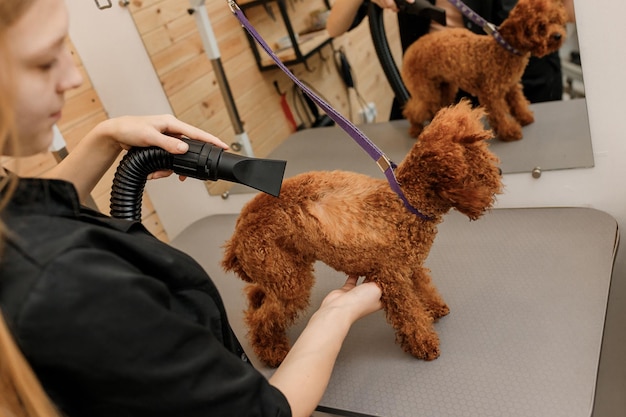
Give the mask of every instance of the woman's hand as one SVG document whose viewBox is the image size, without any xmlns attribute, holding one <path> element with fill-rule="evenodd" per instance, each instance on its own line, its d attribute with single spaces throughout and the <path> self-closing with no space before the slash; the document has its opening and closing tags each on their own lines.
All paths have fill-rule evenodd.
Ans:
<svg viewBox="0 0 626 417">
<path fill-rule="evenodd" d="M 157 146 L 173 154 L 183 154 L 188 151 L 188 145 L 179 139 L 182 136 L 210 143 L 224 149 L 228 149 L 228 145 L 216 137 L 202 130 L 181 121 L 169 114 L 153 116 L 124 116 L 110 119 L 101 123 L 98 127 L 103 130 L 105 136 L 116 143 L 123 149 L 127 150 L 133 147 L 142 147 Z M 148 179 L 164 178 L 172 174 L 172 170 L 160 170 L 149 175 Z M 184 175 L 180 177 L 181 181 L 185 179 Z"/>
<path fill-rule="evenodd" d="M 382 307 L 380 300 L 381 296 L 381 289 L 373 282 L 358 284 L 358 279 L 355 277 L 350 277 L 341 288 L 331 291 L 324 299 L 319 310 L 338 308 L 346 309 L 346 312 L 350 313 L 352 322 L 381 309 Z"/>
<path fill-rule="evenodd" d="M 109 119 L 100 123 L 89 132 L 69 153 L 57 166 L 45 173 L 43 177 L 61 179 L 72 182 L 76 188 L 80 199 L 84 202 L 101 178 L 117 159 L 123 149 L 127 150 L 133 147 L 142 147 L 157 146 L 173 154 L 184 154 L 188 149 L 188 145 L 178 138 L 183 136 L 206 142 L 227 150 L 229 146 L 216 137 L 202 130 L 181 121 L 170 114 L 152 116 L 126 116 Z M 171 175 L 172 171 L 164 170 L 150 174 L 149 178 L 161 178 Z M 186 177 L 180 176 L 181 181 Z"/>
<path fill-rule="evenodd" d="M 330 37 L 337 37 L 349 30 L 354 23 L 354 21 L 359 9 L 363 4 L 363 0 L 336 0 L 333 4 L 326 22 L 326 29 Z M 384 9 L 388 9 L 397 12 L 399 10 L 394 0 L 370 0 L 374 3 Z M 406 0 L 407 3 L 414 3 L 415 0 Z"/>
<path fill-rule="evenodd" d="M 398 8 L 394 0 L 370 0 L 372 1 L 372 3 L 376 4 L 383 9 L 389 9 L 395 12 L 398 12 Z M 411 3 L 415 0 L 410 0 L 412 1 L 407 1 Z"/>
<path fill-rule="evenodd" d="M 352 324 L 359 319 L 382 308 L 380 299 L 382 293 L 380 288 L 373 282 L 357 284 L 357 278 L 349 278 L 341 288 L 331 291 L 324 299 L 321 306 L 313 315 L 283 362 L 268 381 L 283 393 L 289 402 L 294 417 L 309 417 L 322 397 L 327 385 L 342 344 Z"/>
<path fill-rule="evenodd" d="M 210 143 L 228 150 L 228 145 L 216 137 L 200 129 L 181 121 L 169 114 L 155 116 L 124 116 L 110 119 L 101 123 L 108 136 L 115 141 L 125 150 L 135 147 L 157 146 L 173 154 L 182 154 L 188 151 L 188 145 L 177 138 L 184 136 Z"/>
</svg>

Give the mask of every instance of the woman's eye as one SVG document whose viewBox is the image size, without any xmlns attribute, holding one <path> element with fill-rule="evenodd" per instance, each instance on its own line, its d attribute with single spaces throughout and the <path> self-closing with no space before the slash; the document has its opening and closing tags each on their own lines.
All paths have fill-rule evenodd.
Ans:
<svg viewBox="0 0 626 417">
<path fill-rule="evenodd" d="M 54 60 L 47 62 L 38 66 L 43 71 L 47 71 L 49 70 L 56 64 L 57 60 L 55 58 Z"/>
</svg>

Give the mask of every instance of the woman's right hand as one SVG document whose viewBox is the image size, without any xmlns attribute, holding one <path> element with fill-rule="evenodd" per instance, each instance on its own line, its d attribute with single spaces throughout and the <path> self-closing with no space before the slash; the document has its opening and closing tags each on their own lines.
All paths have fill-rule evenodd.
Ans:
<svg viewBox="0 0 626 417">
<path fill-rule="evenodd" d="M 399 11 L 398 7 L 395 1 L 393 0 L 371 0 L 373 3 L 384 9 L 389 9 L 395 12 Z M 406 0 L 407 3 L 414 3 L 415 0 Z"/>
<path fill-rule="evenodd" d="M 365 316 L 382 309 L 382 305 L 380 300 L 382 293 L 380 287 L 376 284 L 372 282 L 358 284 L 358 279 L 354 277 L 349 277 L 341 288 L 331 291 L 324 299 L 318 311 L 322 311 L 326 309 L 345 309 L 346 313 L 350 315 L 351 323 Z"/>
<path fill-rule="evenodd" d="M 357 278 L 349 278 L 341 288 L 331 291 L 324 299 L 320 307 L 313 315 L 283 362 L 270 379 L 270 383 L 279 389 L 288 400 L 294 417 L 309 417 L 322 397 L 331 375 L 338 354 L 352 324 L 360 318 L 379 310 L 383 307 L 380 300 L 382 292 L 378 285 L 372 282 L 358 284 Z"/>
<path fill-rule="evenodd" d="M 370 0 L 372 1 L 372 3 L 376 4 L 383 9 L 389 9 L 397 13 L 398 9 L 398 8 L 394 0 Z"/>
</svg>

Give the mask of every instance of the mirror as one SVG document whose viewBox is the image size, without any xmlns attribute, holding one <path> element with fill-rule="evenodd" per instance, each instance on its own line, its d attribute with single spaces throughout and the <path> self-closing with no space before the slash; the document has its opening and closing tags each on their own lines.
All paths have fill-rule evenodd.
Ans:
<svg viewBox="0 0 626 417">
<path fill-rule="evenodd" d="M 561 99 L 554 99 L 540 91 L 528 91 L 529 98 L 538 102 L 530 104 L 535 116 L 535 122 L 523 128 L 524 137 L 521 141 L 509 142 L 493 141 L 492 148 L 502 161 L 502 169 L 504 173 L 532 172 L 535 177 L 539 177 L 542 171 L 548 170 L 592 167 L 594 164 L 588 120 L 576 27 L 575 23 L 568 23 L 566 40 L 558 52 L 546 65 L 561 67 L 563 91 L 552 93 Z M 387 39 L 383 11 L 379 6 L 371 5 L 368 12 L 370 30 L 376 52 L 391 87 L 399 101 L 405 101 L 410 96 L 404 85 L 395 62 L 400 62 L 402 53 L 399 49 L 390 47 Z M 389 28 L 391 33 L 397 32 L 397 28 Z M 397 25 L 396 19 L 392 19 L 393 24 Z M 535 65 L 538 61 L 532 58 Z"/>
<path fill-rule="evenodd" d="M 216 81 L 216 76 L 203 50 L 202 41 L 193 17 L 177 5 L 179 0 L 163 0 L 155 4 L 148 2 L 131 2 L 128 7 L 146 50 L 174 114 L 183 120 L 229 141 L 234 135 Z M 218 2 L 206 2 L 207 11 L 213 24 L 222 55 L 225 73 L 231 87 L 233 96 L 253 145 L 256 156 L 274 158 L 278 149 L 285 147 L 304 131 L 294 133 L 283 114 L 290 104 L 277 94 L 274 82 L 279 81 L 281 91 L 290 86 L 283 74 L 275 70 L 259 71 L 243 30 L 226 5 Z M 565 72 L 568 95 L 564 100 L 534 104 L 536 122 L 524 129 L 525 138 L 517 143 L 504 143 L 493 141 L 493 148 L 500 158 L 504 173 L 524 172 L 529 174 L 536 168 L 543 170 L 578 168 L 594 166 L 580 66 L 565 64 Z M 345 45 L 363 93 L 368 101 L 384 102 L 390 95 L 365 26 L 360 31 L 334 40 L 334 46 Z M 333 107 L 345 109 L 347 98 L 327 49 L 312 61 L 313 73 L 297 65 L 293 69 L 294 73 L 323 93 Z M 314 168 L 325 169 L 325 164 L 336 156 L 341 159 L 339 168 L 353 169 L 347 161 L 361 152 L 339 127 L 322 129 L 338 129 L 337 139 L 327 147 L 321 146 L 331 136 L 319 131 L 315 132 L 316 150 L 325 152 Z M 404 154 L 395 157 L 395 146 L 410 146 L 407 128 L 399 121 L 363 125 L 363 130 L 374 142 L 391 140 L 389 146 L 377 143 L 394 161 L 399 161 Z M 268 7 L 250 8 L 248 19 L 256 28 L 271 27 L 284 28 L 276 1 L 267 0 Z M 389 11 L 385 23 L 395 25 L 395 32 L 388 26 L 394 46 L 392 54 L 398 60 L 399 43 L 396 17 Z M 295 153 L 288 159 L 287 174 L 296 166 L 305 167 L 311 155 Z M 289 2 L 287 11 L 291 16 L 305 18 L 302 2 Z M 574 36 L 570 36 L 562 52 L 565 58 L 578 49 Z M 387 124 L 391 132 L 369 132 L 365 129 L 379 129 L 375 124 Z M 268 41 L 285 33 L 269 31 L 264 37 Z M 221 194 L 224 190 L 211 183 L 211 194 Z M 343 156 L 336 149 L 344 145 L 349 148 Z M 387 120 L 387 114 L 381 114 L 378 122 Z M 569 32 L 575 35 L 575 27 Z"/>
</svg>

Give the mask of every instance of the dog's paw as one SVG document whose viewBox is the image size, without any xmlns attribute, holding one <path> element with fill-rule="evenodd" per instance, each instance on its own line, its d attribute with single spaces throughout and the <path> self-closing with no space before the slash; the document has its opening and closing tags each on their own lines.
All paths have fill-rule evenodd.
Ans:
<svg viewBox="0 0 626 417">
<path fill-rule="evenodd" d="M 440 348 L 439 341 L 438 337 L 434 337 L 436 338 L 423 340 L 415 345 L 411 345 L 403 346 L 403 349 L 408 353 L 417 358 L 429 361 L 437 359 L 440 355 Z"/>
<path fill-rule="evenodd" d="M 449 314 L 450 310 L 449 307 L 445 304 L 441 305 L 438 305 L 428 306 L 427 310 L 432 318 L 436 320 Z"/>
<path fill-rule="evenodd" d="M 499 140 L 507 142 L 521 140 L 523 137 L 521 126 L 517 125 L 512 126 L 512 127 L 504 129 L 502 128 L 497 131 L 497 136 Z"/>
<path fill-rule="evenodd" d="M 417 332 L 412 335 L 405 335 L 397 334 L 397 340 L 404 351 L 419 359 L 421 359 L 429 361 L 438 358 L 440 354 L 440 345 L 438 336 L 434 331 L 425 333 L 423 332 Z"/>
<path fill-rule="evenodd" d="M 262 348 L 258 346 L 254 346 L 254 350 L 259 360 L 269 367 L 276 368 L 282 363 L 290 349 L 289 343 L 286 344 L 282 343 L 277 345 L 269 347 Z"/>
<path fill-rule="evenodd" d="M 516 119 L 520 124 L 522 126 L 526 126 L 533 123 L 534 121 L 534 116 L 532 112 L 527 112 L 529 113 L 524 113 L 516 115 Z"/>
</svg>

